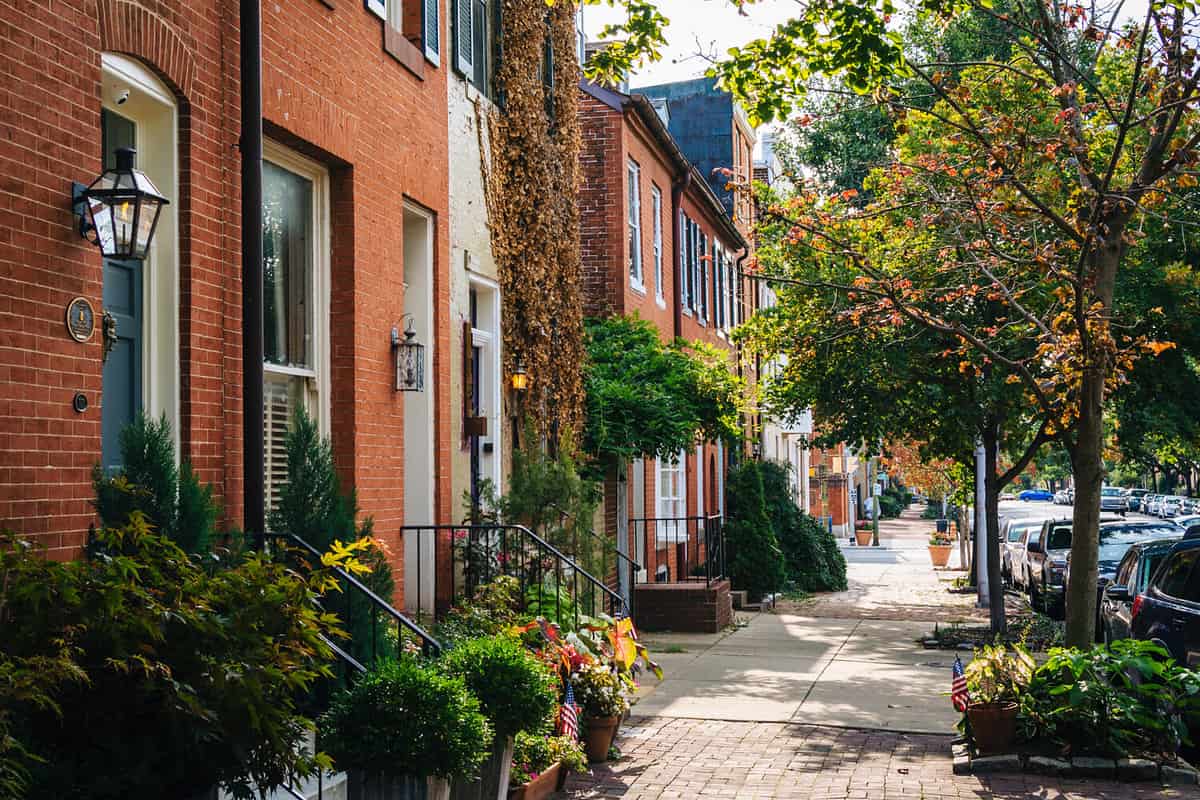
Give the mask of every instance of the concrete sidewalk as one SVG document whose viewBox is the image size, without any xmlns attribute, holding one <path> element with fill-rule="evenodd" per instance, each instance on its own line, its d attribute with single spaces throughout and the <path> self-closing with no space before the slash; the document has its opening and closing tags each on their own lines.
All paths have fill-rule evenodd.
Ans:
<svg viewBox="0 0 1200 800">
<path fill-rule="evenodd" d="M 675 634 L 647 635 L 646 644 L 667 673 L 661 684 L 650 677 L 641 689 L 634 714 L 648 716 L 737 721 L 787 722 L 927 733 L 950 733 L 958 717 L 944 693 L 949 690 L 953 653 L 920 649 L 913 641 L 930 631 L 931 623 L 819 618 L 784 613 L 756 615 L 746 626 L 731 633 L 706 636 Z"/>
</svg>

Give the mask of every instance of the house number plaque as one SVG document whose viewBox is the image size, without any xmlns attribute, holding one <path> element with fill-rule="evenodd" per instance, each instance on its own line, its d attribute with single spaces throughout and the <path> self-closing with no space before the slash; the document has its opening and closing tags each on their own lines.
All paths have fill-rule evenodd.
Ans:
<svg viewBox="0 0 1200 800">
<path fill-rule="evenodd" d="M 89 341 L 94 333 L 95 325 L 95 316 L 93 306 L 85 297 L 75 297 L 69 304 L 66 311 L 66 326 L 69 334 L 76 341 L 81 343 Z"/>
</svg>

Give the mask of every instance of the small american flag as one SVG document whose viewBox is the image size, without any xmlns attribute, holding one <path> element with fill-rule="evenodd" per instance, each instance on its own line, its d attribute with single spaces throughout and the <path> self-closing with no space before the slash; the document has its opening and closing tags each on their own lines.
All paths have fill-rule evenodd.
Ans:
<svg viewBox="0 0 1200 800">
<path fill-rule="evenodd" d="M 965 677 L 963 664 L 960 657 L 956 656 L 952 671 L 952 685 L 951 698 L 954 708 L 960 712 L 965 712 L 970 700 Z"/>
<path fill-rule="evenodd" d="M 574 741 L 578 736 L 578 713 L 572 686 L 567 682 L 566 694 L 560 712 L 560 735 L 569 736 Z"/>
</svg>

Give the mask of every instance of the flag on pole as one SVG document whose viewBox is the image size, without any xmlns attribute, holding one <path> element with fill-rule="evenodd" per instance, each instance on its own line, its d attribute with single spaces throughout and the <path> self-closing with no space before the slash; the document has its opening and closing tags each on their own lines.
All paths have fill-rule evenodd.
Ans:
<svg viewBox="0 0 1200 800">
<path fill-rule="evenodd" d="M 965 712 L 970 700 L 965 677 L 964 668 L 960 657 L 956 656 L 952 671 L 952 685 L 951 698 L 954 708 L 960 712 Z"/>
<path fill-rule="evenodd" d="M 578 712 L 572 686 L 568 680 L 565 697 L 560 712 L 560 735 L 568 736 L 573 740 L 578 739 Z"/>
</svg>

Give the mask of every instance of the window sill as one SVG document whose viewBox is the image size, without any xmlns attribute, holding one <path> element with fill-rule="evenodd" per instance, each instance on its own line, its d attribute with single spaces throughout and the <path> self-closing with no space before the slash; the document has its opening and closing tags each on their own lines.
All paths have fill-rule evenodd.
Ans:
<svg viewBox="0 0 1200 800">
<path fill-rule="evenodd" d="M 646 297 L 647 293 L 645 285 L 632 280 L 630 282 L 630 290 L 642 297 Z"/>
<path fill-rule="evenodd" d="M 658 295 L 656 298 L 656 304 L 660 309 L 664 310 L 667 308 L 664 296 Z"/>
<path fill-rule="evenodd" d="M 423 81 L 425 77 L 425 68 L 426 60 L 423 50 L 406 37 L 401 31 L 388 24 L 384 24 L 384 51 L 404 67 L 418 79 Z"/>
</svg>

